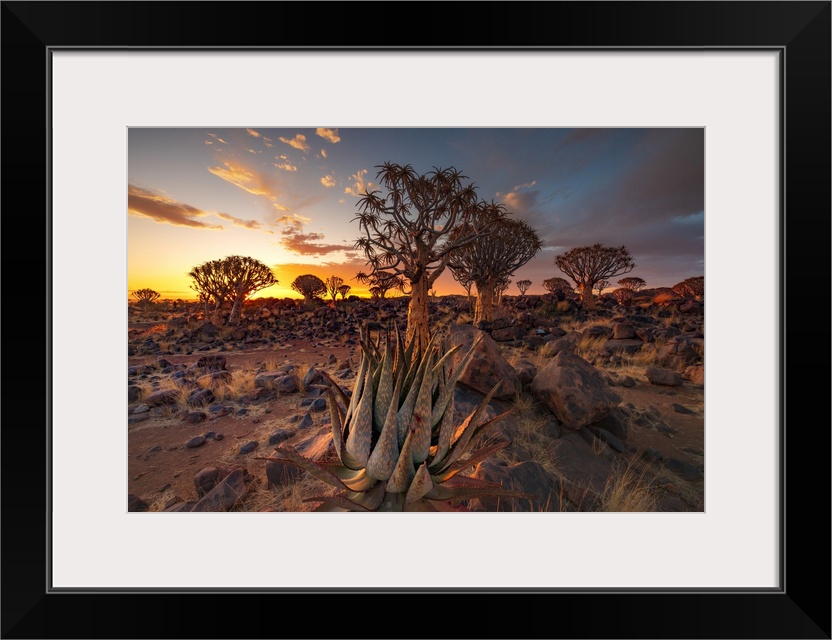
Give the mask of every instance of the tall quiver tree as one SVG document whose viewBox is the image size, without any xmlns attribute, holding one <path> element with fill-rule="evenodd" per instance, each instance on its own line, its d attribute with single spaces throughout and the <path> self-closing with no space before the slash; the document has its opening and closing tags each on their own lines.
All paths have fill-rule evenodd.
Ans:
<svg viewBox="0 0 832 640">
<path fill-rule="evenodd" d="M 222 306 L 231 292 L 231 284 L 226 275 L 226 264 L 224 260 L 210 260 L 192 269 L 188 274 L 192 281 L 191 287 L 199 296 L 200 300 L 205 301 L 206 314 L 209 308 L 209 300 L 213 302 L 213 323 L 219 325 L 222 320 Z"/>
<path fill-rule="evenodd" d="M 503 205 L 478 200 L 474 184 L 462 184 L 467 178 L 454 168 L 438 169 L 421 176 L 409 165 L 404 166 L 388 162 L 378 167 L 377 179 L 387 192 L 365 190 L 358 203 L 358 214 L 353 218 L 359 222 L 362 234 L 355 242 L 355 247 L 363 251 L 373 273 L 383 272 L 404 277 L 408 281 L 411 292 L 405 340 L 409 344 L 414 340 L 424 349 L 429 343 L 429 291 L 448 264 L 453 252 L 473 241 L 495 220 L 504 215 Z M 465 227 L 466 233 L 450 235 L 461 226 Z"/>
<path fill-rule="evenodd" d="M 492 321 L 494 305 L 502 285 L 507 289 L 510 275 L 528 262 L 542 249 L 543 243 L 536 230 L 524 221 L 501 217 L 490 226 L 487 234 L 481 235 L 471 242 L 454 252 L 450 265 L 458 280 L 467 279 L 473 282 L 477 288 L 477 301 L 473 322 Z M 465 227 L 455 230 L 455 234 L 463 235 L 467 233 Z"/>
<path fill-rule="evenodd" d="M 145 288 L 134 291 L 132 295 L 136 298 L 140 307 L 147 308 L 151 306 L 160 296 L 160 294 L 154 290 L 149 288 Z"/>
<path fill-rule="evenodd" d="M 225 258 L 226 271 L 230 284 L 230 290 L 233 294 L 232 307 L 229 319 L 230 325 L 239 323 L 243 304 L 252 294 L 279 283 L 273 272 L 267 265 L 251 257 L 234 255 Z"/>
<path fill-rule="evenodd" d="M 326 279 L 325 283 L 328 292 L 332 299 L 333 306 L 334 304 L 335 306 L 336 298 L 339 292 L 339 289 L 343 283 L 343 279 L 338 276 L 333 275 Z"/>
<path fill-rule="evenodd" d="M 555 257 L 555 265 L 574 281 L 579 292 L 584 309 L 591 310 L 595 308 L 595 302 L 593 294 L 593 287 L 600 281 L 630 272 L 635 266 L 629 252 L 623 245 L 619 247 L 609 247 L 597 243 L 591 246 L 577 247 Z"/>
</svg>

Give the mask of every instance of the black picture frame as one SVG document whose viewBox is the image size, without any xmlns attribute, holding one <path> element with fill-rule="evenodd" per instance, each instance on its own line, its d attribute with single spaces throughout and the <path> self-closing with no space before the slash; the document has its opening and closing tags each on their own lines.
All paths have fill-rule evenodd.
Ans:
<svg viewBox="0 0 832 640">
<path fill-rule="evenodd" d="M 2 638 L 427 637 L 718 638 L 830 638 L 830 477 L 829 378 L 804 369 L 809 362 L 827 362 L 830 351 L 828 326 L 815 326 L 830 317 L 827 278 L 830 256 L 830 2 L 492 2 L 394 3 L 409 14 L 404 24 L 389 3 L 241 2 L 2 2 L 3 242 L 2 294 L 8 310 L 3 355 L 2 508 Z M 781 588 L 773 590 L 704 591 L 580 590 L 565 592 L 318 591 L 287 593 L 212 590 L 204 592 L 52 592 L 48 577 L 49 483 L 54 482 L 49 461 L 50 388 L 61 381 L 49 379 L 49 330 L 65 310 L 52 308 L 49 280 L 49 109 L 50 51 L 64 47 L 95 49 L 138 47 L 207 50 L 213 48 L 461 48 L 469 50 L 547 48 L 650 50 L 679 47 L 706 50 L 777 49 L 784 83 L 781 98 L 781 305 L 781 468 L 782 522 Z M 405 616 L 398 627 L 388 628 L 382 610 Z M 278 23 L 307 26 L 301 29 L 276 29 Z M 813 329 L 811 348 L 805 344 L 807 329 Z M 316 20 L 325 5 L 328 20 Z"/>
</svg>

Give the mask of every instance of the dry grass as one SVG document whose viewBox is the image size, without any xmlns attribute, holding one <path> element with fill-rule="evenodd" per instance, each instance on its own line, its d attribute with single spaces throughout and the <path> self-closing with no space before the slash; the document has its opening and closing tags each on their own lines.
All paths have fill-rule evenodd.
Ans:
<svg viewBox="0 0 832 640">
<path fill-rule="evenodd" d="M 605 485 L 598 510 L 604 512 L 653 512 L 657 510 L 657 492 L 652 481 L 647 480 L 647 467 L 638 470 L 633 459 L 629 462 L 615 465 L 612 472 Z"/>
</svg>

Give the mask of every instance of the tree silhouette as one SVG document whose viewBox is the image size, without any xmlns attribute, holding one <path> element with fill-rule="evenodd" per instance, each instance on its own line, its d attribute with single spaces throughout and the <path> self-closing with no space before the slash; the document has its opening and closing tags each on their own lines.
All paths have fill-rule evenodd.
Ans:
<svg viewBox="0 0 832 640">
<path fill-rule="evenodd" d="M 532 284 L 532 281 L 527 279 L 518 281 L 515 283 L 519 290 L 520 290 L 521 296 L 524 296 L 526 292 Z"/>
<path fill-rule="evenodd" d="M 341 295 L 343 301 L 349 292 L 351 290 L 351 286 L 347 284 L 341 284 L 338 288 L 338 293 L 342 294 Z"/>
<path fill-rule="evenodd" d="M 334 305 L 340 288 L 343 283 L 343 279 L 337 276 L 332 275 L 325 282 L 326 287 L 332 299 Z"/>
<path fill-rule="evenodd" d="M 297 277 L 291 284 L 292 289 L 304 296 L 305 303 L 309 304 L 314 300 L 319 298 L 327 292 L 327 286 L 320 278 L 312 274 L 305 274 Z"/>
<path fill-rule="evenodd" d="M 149 288 L 145 288 L 134 291 L 132 295 L 136 298 L 140 307 L 146 308 L 152 305 L 160 296 L 160 294 L 154 290 Z"/>
<path fill-rule="evenodd" d="M 465 176 L 453 167 L 445 169 L 437 168 L 422 176 L 411 167 L 388 162 L 378 166 L 377 178 L 386 191 L 365 191 L 358 203 L 359 212 L 353 219 L 359 222 L 362 233 L 354 245 L 363 251 L 373 274 L 382 272 L 403 277 L 411 290 L 405 339 L 409 344 L 415 339 L 423 348 L 429 341 L 428 292 L 444 270 L 453 252 L 476 239 L 489 223 L 503 214 L 503 206 L 478 200 L 474 184 L 464 185 Z M 461 225 L 466 225 L 468 231 L 450 240 L 451 233 Z"/>
<path fill-rule="evenodd" d="M 477 305 L 474 316 L 474 322 L 492 320 L 494 300 L 498 284 L 506 280 L 519 268 L 533 258 L 536 253 L 542 249 L 542 241 L 535 230 L 526 222 L 502 216 L 490 225 L 487 233 L 479 236 L 475 240 L 456 250 L 450 260 L 449 267 L 458 279 L 469 279 L 477 285 Z M 468 233 L 468 229 L 463 225 L 457 229 L 451 237 Z M 527 288 L 532 282 L 520 280 L 518 287 L 523 283 L 528 282 Z"/>
<path fill-rule="evenodd" d="M 672 287 L 673 292 L 683 297 L 691 297 L 701 301 L 704 295 L 704 276 L 694 276 L 686 279 Z"/>
<path fill-rule="evenodd" d="M 637 292 L 641 290 L 646 286 L 646 282 L 642 278 L 638 277 L 626 277 L 619 280 L 618 279 L 618 283 L 622 288 Z"/>
<path fill-rule="evenodd" d="M 600 280 L 595 284 L 595 288 L 597 291 L 597 295 L 600 296 L 603 290 L 609 286 L 610 282 L 607 280 Z"/>
<path fill-rule="evenodd" d="M 355 279 L 363 284 L 367 285 L 372 297 L 378 299 L 384 299 L 388 291 L 393 290 L 398 290 L 406 294 L 408 289 L 407 280 L 402 276 L 383 271 L 378 271 L 369 273 L 360 272 L 356 274 Z"/>
<path fill-rule="evenodd" d="M 565 297 L 565 293 L 573 291 L 573 286 L 568 281 L 560 277 L 552 277 L 543 281 L 543 285 L 545 289 L 558 298 L 558 300 L 563 300 Z"/>
<path fill-rule="evenodd" d="M 200 300 L 205 306 L 207 314 L 210 300 L 214 302 L 213 320 L 216 325 L 222 322 L 222 307 L 228 301 L 232 306 L 229 322 L 234 323 L 239 321 L 243 304 L 251 294 L 278 283 L 271 269 L 263 263 L 251 257 L 234 255 L 221 259 L 208 261 L 192 269 L 188 274 L 192 280 L 191 288 L 196 291 Z"/>
<path fill-rule="evenodd" d="M 581 297 L 584 309 L 590 310 L 595 308 L 593 289 L 596 283 L 602 280 L 627 273 L 635 267 L 629 252 L 624 246 L 616 247 L 608 247 L 597 243 L 591 246 L 577 247 L 555 257 L 555 265 L 574 281 Z"/>
<path fill-rule="evenodd" d="M 499 305 L 501 304 L 503 295 L 508 289 L 512 281 L 507 277 L 498 280 L 496 284 L 494 289 L 496 296 L 496 304 Z"/>
</svg>

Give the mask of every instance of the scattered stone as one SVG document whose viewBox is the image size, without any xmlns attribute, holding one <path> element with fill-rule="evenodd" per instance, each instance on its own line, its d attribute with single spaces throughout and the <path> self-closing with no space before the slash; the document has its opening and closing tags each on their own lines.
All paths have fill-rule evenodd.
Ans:
<svg viewBox="0 0 832 640">
<path fill-rule="evenodd" d="M 281 394 L 288 394 L 300 392 L 300 382 L 298 376 L 293 374 L 289 374 L 275 381 L 275 390 Z"/>
<path fill-rule="evenodd" d="M 149 511 L 149 506 L 147 502 L 137 496 L 133 494 L 128 494 L 128 512 L 144 512 Z"/>
<path fill-rule="evenodd" d="M 240 446 L 239 453 L 242 454 L 247 454 L 252 452 L 259 447 L 258 442 L 254 441 L 250 441 Z"/>
<path fill-rule="evenodd" d="M 261 388 L 270 389 L 274 388 L 276 380 L 280 379 L 286 375 L 285 371 L 273 370 L 275 371 L 262 372 L 257 374 L 254 379 L 254 384 L 255 388 Z"/>
<path fill-rule="evenodd" d="M 502 466 L 491 460 L 485 460 L 477 465 L 472 477 L 498 485 L 505 489 L 529 494 L 530 498 L 508 498 L 493 496 L 478 498 L 472 502 L 472 509 L 477 511 L 498 512 L 534 512 L 555 510 L 556 500 L 555 480 L 545 472 L 539 463 L 532 461 L 525 461 L 509 466 Z"/>
<path fill-rule="evenodd" d="M 612 340 L 628 340 L 636 338 L 635 326 L 628 322 L 619 322 L 613 325 L 612 334 Z"/>
<path fill-rule="evenodd" d="M 190 424 L 199 424 L 207 419 L 207 414 L 201 411 L 195 411 L 193 412 L 189 412 L 184 416 L 184 421 Z"/>
<path fill-rule="evenodd" d="M 665 463 L 666 468 L 680 476 L 686 480 L 691 481 L 696 481 L 702 479 L 702 474 L 699 469 L 681 460 L 674 458 L 669 458 Z"/>
<path fill-rule="evenodd" d="M 162 447 L 158 445 L 153 445 L 155 446 L 151 446 L 148 450 L 148 453 L 154 453 L 162 450 Z"/>
<path fill-rule="evenodd" d="M 300 468 L 292 463 L 287 461 L 275 461 L 271 460 L 266 462 L 265 470 L 267 479 L 267 488 L 278 487 L 294 483 L 297 480 L 303 475 L 304 471 Z"/>
<path fill-rule="evenodd" d="M 176 404 L 179 397 L 179 392 L 175 389 L 166 389 L 155 391 L 148 396 L 147 397 L 144 403 L 151 407 L 156 407 L 160 406 Z"/>
<path fill-rule="evenodd" d="M 589 428 L 602 429 L 607 431 L 622 441 L 626 441 L 629 435 L 628 426 L 623 412 L 620 407 L 612 410 L 608 415 L 592 424 Z"/>
<path fill-rule="evenodd" d="M 187 402 L 189 406 L 204 406 L 210 404 L 215 401 L 215 396 L 212 390 L 207 388 L 195 389 L 189 394 Z"/>
<path fill-rule="evenodd" d="M 553 439 L 557 439 L 561 437 L 562 432 L 560 427 L 555 420 L 550 420 L 542 426 L 540 430 L 541 434 L 545 436 Z"/>
<path fill-rule="evenodd" d="M 686 367 L 682 377 L 691 382 L 698 385 L 704 385 L 704 366 L 700 365 L 694 365 Z"/>
<path fill-rule="evenodd" d="M 128 404 L 138 402 L 143 394 L 141 388 L 135 385 L 128 385 Z"/>
<path fill-rule="evenodd" d="M 206 438 L 202 435 L 194 436 L 194 437 L 187 441 L 186 447 L 191 448 L 196 448 L 202 446 L 206 442 Z"/>
<path fill-rule="evenodd" d="M 239 468 L 234 470 L 221 481 L 193 506 L 192 512 L 211 512 L 228 511 L 233 508 L 236 503 L 243 498 L 246 493 L 247 489 L 244 479 L 244 470 Z"/>
<path fill-rule="evenodd" d="M 489 393 L 494 386 L 499 385 L 494 398 L 510 400 L 522 391 L 522 385 L 515 371 L 502 355 L 499 347 L 492 337 L 470 325 L 453 325 L 445 341 L 445 348 L 449 349 L 457 345 L 461 345 L 460 349 L 452 355 L 449 364 L 452 369 L 456 367 L 478 337 L 482 338 L 462 372 L 459 382 L 484 394 Z"/>
<path fill-rule="evenodd" d="M 295 434 L 291 431 L 283 429 L 278 429 L 270 434 L 268 440 L 268 444 L 272 446 L 278 445 L 292 437 Z"/>
<path fill-rule="evenodd" d="M 677 403 L 673 403 L 671 405 L 675 412 L 688 415 L 693 415 L 695 412 L 688 408 L 684 406 Z"/>
<path fill-rule="evenodd" d="M 641 452 L 640 457 L 644 460 L 648 462 L 654 462 L 663 460 L 663 456 L 656 448 L 648 447 Z"/>
<path fill-rule="evenodd" d="M 149 412 L 151 408 L 149 405 L 145 404 L 140 404 L 134 408 L 133 413 L 135 415 L 141 414 L 144 413 Z"/>
<path fill-rule="evenodd" d="M 532 363 L 527 360 L 522 360 L 515 365 L 515 371 L 521 384 L 524 386 L 531 383 L 537 373 L 537 367 Z"/>
<path fill-rule="evenodd" d="M 235 411 L 235 415 L 238 416 L 243 416 L 247 414 L 249 410 L 245 407 L 241 407 Z"/>
<path fill-rule="evenodd" d="M 670 386 L 680 386 L 683 382 L 681 375 L 676 372 L 654 366 L 647 366 L 645 369 L 645 375 L 650 383 L 655 385 Z"/>
<path fill-rule="evenodd" d="M 308 413 L 301 418 L 299 422 L 297 427 L 299 430 L 308 428 L 313 425 L 313 420 L 310 414 Z"/>
<path fill-rule="evenodd" d="M 321 412 L 327 410 L 327 403 L 325 398 L 316 398 L 311 404 L 311 411 L 316 412 Z"/>
</svg>

